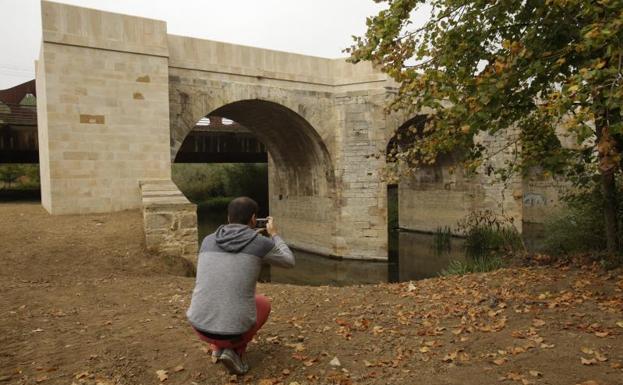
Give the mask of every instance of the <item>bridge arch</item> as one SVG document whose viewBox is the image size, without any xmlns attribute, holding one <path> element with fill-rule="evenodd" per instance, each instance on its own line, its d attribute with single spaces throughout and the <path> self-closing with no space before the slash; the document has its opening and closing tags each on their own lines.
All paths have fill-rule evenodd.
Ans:
<svg viewBox="0 0 623 385">
<path fill-rule="evenodd" d="M 325 142 L 312 124 L 300 114 L 287 106 L 277 102 L 257 98 L 237 100 L 206 109 L 197 108 L 193 109 L 182 108 L 183 113 L 172 120 L 171 139 L 171 155 L 174 160 L 183 140 L 192 130 L 197 121 L 203 117 L 216 116 L 232 120 L 247 129 L 260 141 L 264 144 L 269 155 L 269 198 L 270 214 L 278 220 L 280 230 L 294 246 L 302 249 L 321 252 L 328 252 L 324 245 L 334 237 L 336 209 L 336 181 L 332 159 Z M 180 92 L 181 103 L 189 103 L 195 106 L 199 104 L 205 105 L 205 100 L 185 101 L 186 96 Z"/>
</svg>

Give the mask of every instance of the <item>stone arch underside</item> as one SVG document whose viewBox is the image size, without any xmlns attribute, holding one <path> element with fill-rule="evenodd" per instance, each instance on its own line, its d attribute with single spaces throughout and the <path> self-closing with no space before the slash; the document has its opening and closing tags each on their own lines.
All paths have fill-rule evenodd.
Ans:
<svg viewBox="0 0 623 385">
<path fill-rule="evenodd" d="M 269 154 L 269 196 L 270 214 L 276 218 L 279 230 L 290 245 L 303 249 L 323 253 L 332 253 L 334 249 L 336 188 L 333 164 L 328 150 L 323 140 L 315 129 L 307 120 L 296 112 L 279 103 L 260 99 L 247 99 L 230 102 L 214 108 L 204 93 L 197 94 L 201 100 L 183 100 L 193 98 L 180 91 L 181 113 L 176 118 L 172 118 L 171 143 L 172 159 L 174 157 L 181 144 L 198 119 L 204 116 L 218 116 L 230 119 L 249 129 L 266 147 Z M 184 102 L 195 107 L 184 109 Z M 205 106 L 203 110 L 196 106 Z"/>
<path fill-rule="evenodd" d="M 398 207 L 400 227 L 415 231 L 433 232 L 440 228 L 449 227 L 454 234 L 461 234 L 462 230 L 458 228 L 457 223 L 471 213 L 486 210 L 516 219 L 516 199 L 512 190 L 488 171 L 486 166 L 480 166 L 474 174 L 468 174 L 461 165 L 462 152 L 456 151 L 452 153 L 440 154 L 434 164 L 420 167 L 412 172 L 401 175 L 398 185 Z M 396 133 L 402 133 L 404 143 L 418 138 L 423 132 L 426 116 L 422 114 L 409 117 L 398 118 L 394 121 L 403 123 L 393 124 L 395 128 L 388 140 L 387 151 L 393 146 L 401 146 Z M 509 158 L 503 152 L 489 161 L 499 162 Z M 494 138 L 488 138 L 489 146 L 499 146 L 498 141 Z M 521 220 L 515 220 L 514 225 L 521 231 Z"/>
</svg>

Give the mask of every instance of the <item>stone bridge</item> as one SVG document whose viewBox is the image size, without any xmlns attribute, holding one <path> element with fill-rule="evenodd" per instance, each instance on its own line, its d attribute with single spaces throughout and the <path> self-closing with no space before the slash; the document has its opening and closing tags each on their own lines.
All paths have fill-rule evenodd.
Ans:
<svg viewBox="0 0 623 385">
<path fill-rule="evenodd" d="M 42 204 L 52 214 L 107 212 L 141 207 L 140 180 L 170 180 L 172 162 L 186 137 L 200 118 L 210 115 L 228 118 L 243 125 L 264 143 L 269 154 L 269 190 L 271 214 L 276 218 L 285 239 L 294 247 L 335 256 L 366 259 L 387 258 L 387 186 L 379 177 L 385 161 L 383 154 L 393 133 L 407 119 L 385 114 L 384 108 L 395 85 L 367 63 L 353 65 L 342 59 L 327 59 L 166 34 L 166 22 L 42 1 L 43 41 L 37 67 L 37 83 Z M 425 231 L 454 221 L 474 206 L 500 206 L 521 220 L 521 192 L 501 194 L 499 188 L 485 189 L 481 180 L 450 185 L 435 180 L 423 187 L 421 182 L 416 189 L 445 213 L 437 219 L 414 194 L 405 195 L 405 209 L 424 219 L 413 226 Z M 452 202 L 444 202 L 444 193 L 451 194 Z"/>
</svg>

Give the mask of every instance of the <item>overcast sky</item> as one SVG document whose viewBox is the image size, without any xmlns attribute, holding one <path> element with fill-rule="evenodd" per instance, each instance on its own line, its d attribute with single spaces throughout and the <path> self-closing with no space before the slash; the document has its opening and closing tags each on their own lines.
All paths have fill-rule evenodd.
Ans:
<svg viewBox="0 0 623 385">
<path fill-rule="evenodd" d="M 352 42 L 351 36 L 365 33 L 365 17 L 376 14 L 384 6 L 369 0 L 76 0 L 56 0 L 58 2 L 167 21 L 168 33 L 311 55 L 332 58 L 345 56 L 341 51 Z M 0 89 L 8 88 L 34 78 L 34 61 L 38 54 L 41 37 L 40 0 L 0 0 Z"/>
</svg>

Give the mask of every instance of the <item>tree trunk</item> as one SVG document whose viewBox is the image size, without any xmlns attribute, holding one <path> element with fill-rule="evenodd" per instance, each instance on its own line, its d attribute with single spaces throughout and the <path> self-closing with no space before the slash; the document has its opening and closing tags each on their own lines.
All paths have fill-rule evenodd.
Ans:
<svg viewBox="0 0 623 385">
<path fill-rule="evenodd" d="M 610 255 L 614 255 L 619 249 L 618 231 L 617 208 L 616 183 L 614 170 L 610 170 L 609 172 L 601 172 L 602 191 L 604 202 L 604 221 L 607 246 L 607 250 Z"/>
<path fill-rule="evenodd" d="M 605 233 L 606 237 L 606 243 L 608 254 L 612 255 L 616 254 L 620 247 L 619 238 L 617 211 L 617 192 L 615 175 L 618 168 L 618 162 L 615 160 L 617 151 L 615 141 L 609 131 L 608 113 L 607 112 L 596 119 L 597 146 L 599 163 L 599 168 L 603 200 Z"/>
</svg>

